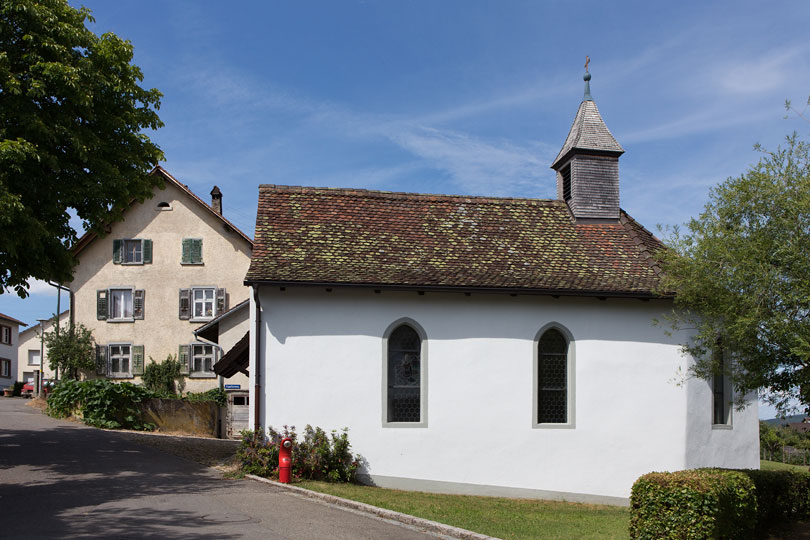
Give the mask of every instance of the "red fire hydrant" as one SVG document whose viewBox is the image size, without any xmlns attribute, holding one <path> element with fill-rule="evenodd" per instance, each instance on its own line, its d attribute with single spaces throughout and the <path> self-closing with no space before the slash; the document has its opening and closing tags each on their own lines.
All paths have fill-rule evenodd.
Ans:
<svg viewBox="0 0 810 540">
<path fill-rule="evenodd" d="M 279 449 L 279 481 L 282 483 L 290 483 L 291 475 L 291 453 L 292 439 L 288 437 L 282 439 Z"/>
</svg>

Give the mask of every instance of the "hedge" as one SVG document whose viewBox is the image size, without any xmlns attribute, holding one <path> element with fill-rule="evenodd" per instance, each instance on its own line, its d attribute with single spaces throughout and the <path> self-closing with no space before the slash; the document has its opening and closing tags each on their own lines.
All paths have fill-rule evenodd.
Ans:
<svg viewBox="0 0 810 540">
<path fill-rule="evenodd" d="M 810 518 L 810 474 L 790 471 L 733 470 L 721 469 L 696 469 L 669 473 L 651 473 L 638 478 L 632 489 L 630 535 L 632 539 L 735 539 L 756 538 L 776 524 L 781 524 L 788 520 Z"/>
</svg>

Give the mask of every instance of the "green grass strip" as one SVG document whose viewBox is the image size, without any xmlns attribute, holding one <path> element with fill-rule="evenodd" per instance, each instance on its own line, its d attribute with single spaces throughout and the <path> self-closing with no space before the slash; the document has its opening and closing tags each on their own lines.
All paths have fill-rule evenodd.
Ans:
<svg viewBox="0 0 810 540">
<path fill-rule="evenodd" d="M 793 470 L 803 472 L 808 472 L 808 466 L 787 464 L 785 463 L 771 461 L 765 460 L 760 460 L 760 468 L 763 470 Z"/>
<path fill-rule="evenodd" d="M 628 539 L 629 509 L 620 507 L 536 500 L 438 494 L 396 490 L 350 484 L 336 484 L 312 481 L 301 481 L 294 484 L 299 487 L 344 498 L 462 528 L 506 540 L 529 539 L 549 540 L 554 539 Z"/>
</svg>

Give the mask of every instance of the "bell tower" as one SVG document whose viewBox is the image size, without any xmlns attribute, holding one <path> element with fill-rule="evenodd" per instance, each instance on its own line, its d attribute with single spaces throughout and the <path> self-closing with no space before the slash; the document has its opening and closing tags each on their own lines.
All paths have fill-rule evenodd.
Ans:
<svg viewBox="0 0 810 540">
<path fill-rule="evenodd" d="M 561 150 L 551 166 L 557 173 L 557 198 L 565 201 L 577 222 L 616 222 L 619 218 L 619 174 L 618 159 L 624 150 L 607 128 L 591 95 L 589 82 L 591 78 L 588 68 L 589 59 L 586 57 L 584 80 L 585 84 L 584 96 L 569 133 Z"/>
</svg>

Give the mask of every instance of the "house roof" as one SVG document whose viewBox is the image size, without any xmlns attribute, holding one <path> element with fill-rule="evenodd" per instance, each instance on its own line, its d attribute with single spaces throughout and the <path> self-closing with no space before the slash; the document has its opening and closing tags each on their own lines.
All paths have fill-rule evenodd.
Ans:
<svg viewBox="0 0 810 540">
<path fill-rule="evenodd" d="M 9 316 L 2 313 L 0 313 L 0 320 L 4 320 L 23 326 L 27 326 L 27 324 L 14 318 Z"/>
<path fill-rule="evenodd" d="M 249 342 L 250 332 L 247 332 L 219 361 L 214 364 L 213 369 L 216 374 L 226 377 L 230 377 L 239 372 L 241 372 L 248 376 L 249 358 Z"/>
<path fill-rule="evenodd" d="M 243 238 L 252 246 L 254 242 L 249 237 L 231 222 L 217 212 L 208 204 L 190 190 L 187 185 L 181 183 L 162 167 L 158 165 L 148 174 L 153 175 L 160 175 L 166 181 L 170 183 L 188 195 L 193 200 Z M 76 243 L 72 248 L 74 256 L 76 256 L 99 235 L 94 232 L 88 230 Z M 136 200 L 132 200 L 129 205 L 135 204 Z"/>
<path fill-rule="evenodd" d="M 551 166 L 554 170 L 565 161 L 572 152 L 576 150 L 613 155 L 619 155 L 625 152 L 613 136 L 604 122 L 594 101 L 590 99 L 586 99 L 581 102 L 570 131 L 562 148 Z"/>
<path fill-rule="evenodd" d="M 249 304 L 249 300 L 244 300 L 232 308 L 211 320 L 193 331 L 194 335 L 204 339 L 218 343 L 218 327 L 220 322 L 233 316 L 243 310 L 247 308 Z"/>
<path fill-rule="evenodd" d="M 383 288 L 470 289 L 508 292 L 647 297 L 655 297 L 660 271 L 654 253 L 663 247 L 659 240 L 622 211 L 618 223 L 574 223 L 565 202 L 554 200 L 472 197 L 382 192 L 365 190 L 261 185 L 259 192 L 255 244 L 246 283 L 370 286 Z"/>
<path fill-rule="evenodd" d="M 39 324 L 33 324 L 24 330 L 20 331 L 20 339 L 27 339 L 27 337 L 24 338 L 25 334 L 35 331 L 39 330 L 40 327 Z M 59 315 L 60 324 L 69 314 L 70 310 L 68 309 L 64 309 Z M 50 319 L 46 320 L 44 325 L 46 329 L 52 327 L 52 316 Z"/>
</svg>

